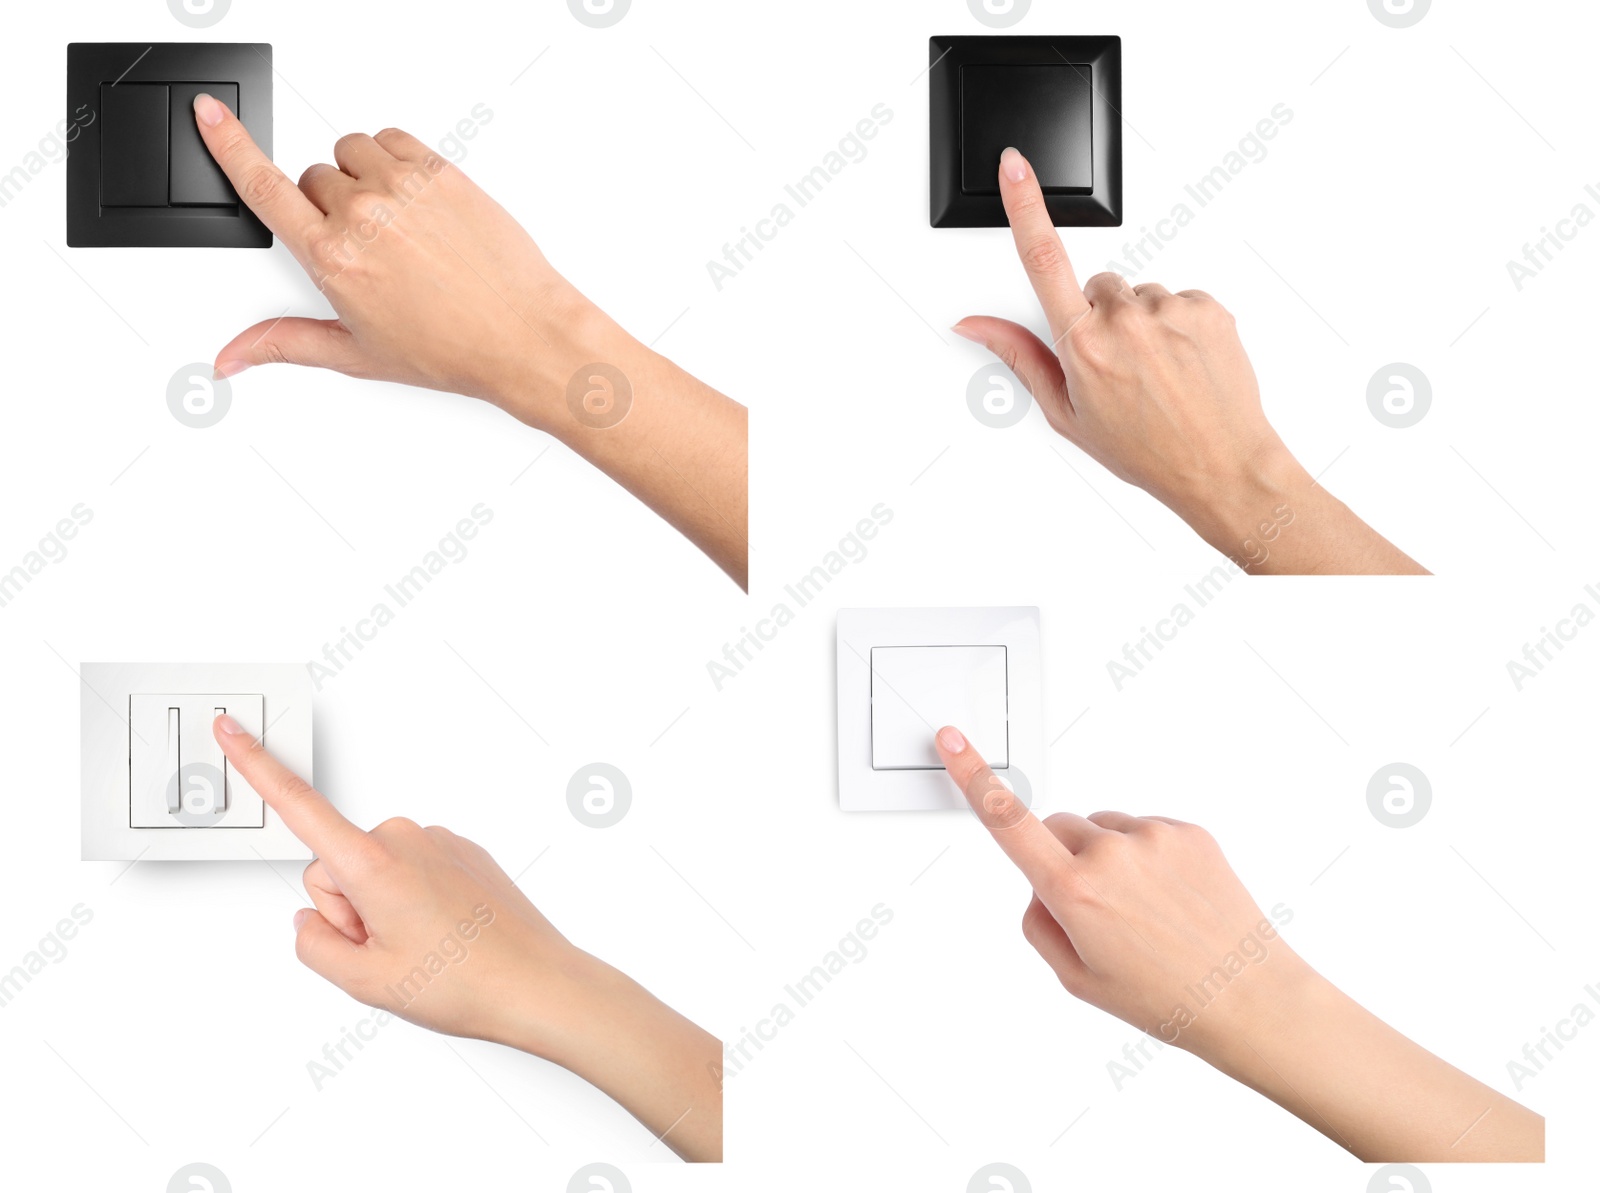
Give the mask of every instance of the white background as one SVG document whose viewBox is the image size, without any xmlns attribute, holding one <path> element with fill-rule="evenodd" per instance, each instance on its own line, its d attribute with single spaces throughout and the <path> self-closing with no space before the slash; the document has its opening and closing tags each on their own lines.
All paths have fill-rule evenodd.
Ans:
<svg viewBox="0 0 1600 1193">
<path fill-rule="evenodd" d="M 0 966 L 10 968 L 78 902 L 95 919 L 0 1015 L 6 1184 L 156 1190 L 185 1161 L 217 1163 L 239 1189 L 499 1186 L 556 1190 L 588 1159 L 623 1165 L 636 1188 L 962 1188 L 981 1163 L 1005 1159 L 1041 1188 L 1242 1184 L 1362 1191 L 1369 1171 L 1276 1107 L 1170 1050 L 1118 1093 L 1104 1068 L 1134 1031 L 1068 998 L 1019 935 L 1025 886 L 967 815 L 842 816 L 834 801 L 832 634 L 838 605 L 1040 604 L 1044 612 L 1049 769 L 1041 809 L 1160 811 L 1207 824 L 1261 903 L 1291 906 L 1294 947 L 1371 1009 L 1474 1075 L 1512 1093 L 1506 1065 L 1600 978 L 1593 938 L 1593 692 L 1600 628 L 1587 631 L 1520 693 L 1504 666 L 1600 579 L 1588 478 L 1595 434 L 1593 224 L 1519 294 L 1504 266 L 1599 183 L 1588 82 L 1597 19 L 1580 5 L 1440 4 L 1414 29 L 1387 29 L 1357 0 L 1298 7 L 1037 2 L 1016 33 L 1120 33 L 1124 52 L 1125 227 L 1067 233 L 1083 277 L 1103 267 L 1280 102 L 1295 118 L 1139 279 L 1210 290 L 1236 313 L 1272 419 L 1309 469 L 1440 577 L 1427 581 L 1237 581 L 1120 693 L 1104 666 L 1216 561 L 1172 516 L 1056 439 L 1036 413 L 1005 432 L 981 427 L 964 404 L 981 352 L 944 329 L 969 312 L 1040 321 L 1004 231 L 927 227 L 926 36 L 984 32 L 963 3 L 637 4 L 614 29 L 585 29 L 559 3 L 353 6 L 239 1 L 221 26 L 194 34 L 147 0 L 32 8 L 0 85 L 0 171 L 20 162 L 57 121 L 68 40 L 261 40 L 276 47 L 275 156 L 295 176 L 343 132 L 401 125 L 435 144 L 479 102 L 494 111 L 461 164 L 531 228 L 552 260 L 635 333 L 753 408 L 754 592 L 748 600 L 612 484 L 539 436 L 469 401 L 283 368 L 245 373 L 223 423 L 197 433 L 167 414 L 166 380 L 257 319 L 324 309 L 285 251 L 66 250 L 62 166 L 46 167 L 0 213 L 6 269 L 7 434 L 0 438 L 0 566 L 9 569 L 79 501 L 95 512 L 69 552 L 0 612 L 0 723 L 11 764 Z M 537 1061 L 394 1024 L 319 1094 L 304 1066 L 365 1011 L 293 961 L 299 867 L 122 866 L 78 861 L 75 664 L 85 659 L 311 659 L 478 501 L 496 518 L 456 564 L 318 696 L 317 781 L 361 823 L 402 813 L 482 840 L 561 928 L 727 1039 L 753 1024 L 878 902 L 894 921 L 729 1087 L 727 1166 L 686 1171 L 606 1099 Z M 1593 1163 L 1600 1028 L 1590 1028 L 1517 1096 L 1549 1117 L 1551 1165 L 1514 1178 L 1520 1188 L 1565 1188 Z M 895 514 L 868 552 L 719 692 L 705 667 L 880 502 Z M 719 292 L 705 265 L 881 102 L 895 115 L 858 161 Z M 595 759 L 628 772 L 635 809 L 603 833 L 578 826 L 564 806 L 567 777 Z M 1386 829 L 1365 808 L 1368 777 L 1398 759 L 1429 774 L 1435 804 L 1416 828 Z M 1435 404 L 1419 426 L 1396 432 L 1367 412 L 1367 378 L 1396 359 L 1429 375 Z M 1506 1173 L 1439 1167 L 1435 1190 L 1504 1188 Z"/>
</svg>

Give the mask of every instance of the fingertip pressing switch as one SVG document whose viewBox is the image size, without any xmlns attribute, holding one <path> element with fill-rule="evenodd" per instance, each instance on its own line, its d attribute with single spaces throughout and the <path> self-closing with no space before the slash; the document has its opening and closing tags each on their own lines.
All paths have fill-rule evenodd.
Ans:
<svg viewBox="0 0 1600 1193">
<path fill-rule="evenodd" d="M 232 205 L 238 203 L 238 195 L 208 149 L 199 132 L 193 108 L 196 95 L 208 93 L 237 115 L 239 109 L 238 86 L 232 83 L 183 83 L 170 86 L 169 125 L 170 159 L 169 163 L 170 203 L 176 206 L 197 205 Z"/>
</svg>

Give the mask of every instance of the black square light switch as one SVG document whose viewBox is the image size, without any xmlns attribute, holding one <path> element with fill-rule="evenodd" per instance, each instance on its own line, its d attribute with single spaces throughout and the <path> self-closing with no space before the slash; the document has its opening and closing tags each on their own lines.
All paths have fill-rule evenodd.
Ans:
<svg viewBox="0 0 1600 1193">
<path fill-rule="evenodd" d="M 934 227 L 982 227 L 1007 225 L 998 185 L 999 156 L 1006 147 L 1015 147 L 1028 158 L 1041 184 L 1053 222 L 1062 226 L 1118 226 L 1121 222 L 1120 38 L 1114 37 L 951 37 L 930 38 L 930 220 Z"/>
<path fill-rule="evenodd" d="M 269 247 L 272 235 L 243 203 L 208 151 L 195 124 L 192 105 L 198 92 L 209 93 L 232 109 L 265 152 L 271 155 L 272 51 L 267 44 L 140 43 L 74 43 L 68 46 L 68 109 L 80 132 L 67 161 L 67 242 L 69 246 L 216 247 Z M 95 115 L 91 121 L 83 119 L 84 108 Z"/>
</svg>

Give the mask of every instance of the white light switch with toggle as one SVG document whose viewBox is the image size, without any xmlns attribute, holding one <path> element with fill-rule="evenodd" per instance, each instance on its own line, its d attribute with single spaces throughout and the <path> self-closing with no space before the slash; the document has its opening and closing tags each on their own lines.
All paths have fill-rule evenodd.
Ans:
<svg viewBox="0 0 1600 1193">
<path fill-rule="evenodd" d="M 217 716 L 226 713 L 294 773 L 312 783 L 312 690 L 305 666 L 291 663 L 87 663 L 80 667 L 82 822 L 82 857 L 86 860 L 308 860 L 312 854 L 224 756 L 211 728 Z"/>
<path fill-rule="evenodd" d="M 257 794 L 230 769 L 211 729 L 216 716 L 226 712 L 255 737 L 261 735 L 263 723 L 263 698 L 261 694 L 158 694 L 136 693 L 129 696 L 130 756 L 130 825 L 135 828 L 262 828 L 265 810 Z"/>
</svg>

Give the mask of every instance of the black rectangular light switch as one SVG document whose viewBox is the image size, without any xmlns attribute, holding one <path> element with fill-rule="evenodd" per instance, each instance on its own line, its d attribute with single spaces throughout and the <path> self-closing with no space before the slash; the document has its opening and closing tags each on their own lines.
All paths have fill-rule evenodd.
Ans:
<svg viewBox="0 0 1600 1193">
<path fill-rule="evenodd" d="M 158 83 L 119 83 L 100 86 L 100 109 L 102 113 L 100 204 L 106 207 L 165 207 L 168 202 L 168 86 Z"/>
<path fill-rule="evenodd" d="M 207 148 L 199 132 L 192 104 L 197 94 L 206 92 L 224 104 L 237 115 L 239 105 L 237 84 L 219 83 L 175 83 L 170 85 L 170 202 L 174 205 L 232 205 L 238 202 L 237 194 Z"/>
<path fill-rule="evenodd" d="M 929 38 L 929 219 L 938 228 L 1004 228 L 1008 221 L 999 188 L 999 161 L 1004 148 L 1015 147 L 1028 158 L 1042 189 L 1047 212 L 1056 226 L 1115 227 L 1122 223 L 1121 40 L 1115 35 L 950 35 Z"/>
<path fill-rule="evenodd" d="M 266 43 L 142 42 L 68 44 L 66 100 L 75 140 L 66 162 L 66 241 L 70 247 L 270 247 L 273 234 L 241 200 L 204 145 L 193 112 L 194 97 L 203 91 L 230 108 L 268 158 L 272 155 L 273 49 Z"/>
</svg>

